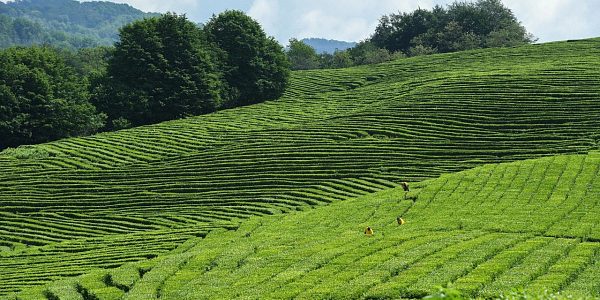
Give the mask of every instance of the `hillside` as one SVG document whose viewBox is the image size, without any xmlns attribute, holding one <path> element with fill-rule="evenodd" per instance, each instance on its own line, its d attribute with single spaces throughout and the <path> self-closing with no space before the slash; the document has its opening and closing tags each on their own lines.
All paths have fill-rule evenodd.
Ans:
<svg viewBox="0 0 600 300">
<path fill-rule="evenodd" d="M 98 268 L 113 268 L 129 263 L 147 260 L 181 247 L 189 247 L 214 229 L 236 229 L 245 218 L 297 211 L 354 198 L 395 187 L 402 181 L 416 182 L 490 163 L 497 163 L 560 154 L 581 154 L 600 147 L 600 39 L 502 49 L 482 50 L 399 60 L 385 64 L 346 69 L 294 72 L 290 90 L 278 100 L 203 116 L 105 134 L 7 150 L 0 155 L 0 296 L 69 276 L 84 274 Z"/>
<path fill-rule="evenodd" d="M 445 175 L 416 185 L 406 198 L 401 188 L 388 190 L 305 212 L 250 219 L 234 232 L 214 232 L 202 241 L 195 240 L 171 254 L 154 260 L 109 271 L 101 271 L 75 279 L 53 283 L 46 288 L 29 291 L 22 296 L 40 295 L 44 289 L 47 295 L 67 298 L 80 293 L 98 297 L 92 299 L 146 299 L 150 298 L 173 299 L 256 299 L 378 299 L 419 298 L 436 291 L 436 286 L 450 286 L 469 296 L 491 298 L 518 288 L 533 295 L 558 292 L 575 297 L 600 297 L 600 205 L 600 151 L 585 155 L 560 156 L 502 164 L 489 165 L 458 173 Z M 367 226 L 373 227 L 374 235 L 368 238 L 362 231 Z M 400 227 L 395 220 L 400 214 L 408 222 Z"/>
<path fill-rule="evenodd" d="M 118 4 L 105 1 L 83 2 L 72 0 L 20 0 L 6 3 L 0 2 L 0 47 L 4 48 L 17 45 L 48 44 L 66 48 L 78 48 L 91 47 L 103 45 L 110 46 L 117 40 L 119 28 L 132 21 L 156 15 L 151 13 L 146 13 L 125 4 Z"/>
</svg>

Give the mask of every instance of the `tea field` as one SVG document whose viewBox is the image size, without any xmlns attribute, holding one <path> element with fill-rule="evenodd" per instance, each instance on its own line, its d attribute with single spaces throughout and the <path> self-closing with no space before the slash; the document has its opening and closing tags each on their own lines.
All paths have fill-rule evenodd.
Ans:
<svg viewBox="0 0 600 300">
<path fill-rule="evenodd" d="M 77 299 L 343 299 L 380 299 L 419 298 L 435 292 L 438 286 L 451 287 L 462 292 L 464 296 L 494 298 L 518 290 L 531 295 L 558 294 L 580 298 L 600 297 L 600 189 L 600 151 L 586 155 L 558 156 L 512 163 L 487 165 L 419 183 L 406 195 L 400 187 L 336 203 L 309 211 L 250 218 L 236 231 L 213 231 L 204 240 L 193 239 L 173 252 L 155 259 L 110 270 L 102 270 L 76 278 L 56 282 L 21 294 L 22 298 Z M 366 236 L 363 232 L 366 226 L 373 227 L 374 235 Z M 407 223 L 398 226 L 396 216 L 402 216 Z"/>
<path fill-rule="evenodd" d="M 559 215 L 548 214 L 548 220 L 513 219 L 505 225 L 481 220 L 507 220 L 496 214 L 500 208 L 513 213 L 522 203 L 511 204 L 514 186 L 506 189 L 483 188 L 485 178 L 501 186 L 524 176 L 520 169 L 503 170 L 506 162 L 565 154 L 585 154 L 600 147 L 600 38 L 503 49 L 481 50 L 404 59 L 384 64 L 344 69 L 295 72 L 287 93 L 278 100 L 197 117 L 104 134 L 6 150 L 0 153 L 0 297 L 12 297 L 22 291 L 50 299 L 88 296 L 86 291 L 118 295 L 143 290 L 158 278 L 171 278 L 157 289 L 161 295 L 177 295 L 179 287 L 166 288 L 187 269 L 178 269 L 204 249 L 207 255 L 221 255 L 224 246 L 236 250 L 238 237 L 254 221 L 282 218 L 282 212 L 308 216 L 355 199 L 374 199 L 372 193 L 394 189 L 401 181 L 424 182 L 415 205 L 408 213 L 427 213 L 431 222 L 407 225 L 417 245 L 444 244 L 466 247 L 498 239 L 513 247 L 532 239 L 564 241 L 587 245 L 598 236 L 597 221 L 584 216 L 587 208 L 569 200 L 566 182 L 548 194 L 562 193 L 563 197 L 553 196 L 551 203 L 563 202 L 592 227 L 580 228 L 577 221 L 557 222 Z M 427 200 L 434 186 L 445 187 L 461 175 L 445 175 L 485 164 L 490 177 L 478 176 L 472 186 L 483 189 L 485 198 L 439 192 L 435 202 Z M 292 249 L 299 260 L 321 259 L 312 255 L 311 245 L 317 246 L 333 238 L 316 227 L 307 237 L 320 239 Z M 336 256 L 351 255 L 352 238 L 363 238 L 354 228 L 326 252 Z M 438 208 L 450 204 L 446 197 L 456 197 L 458 218 L 443 216 Z M 84 274 L 90 275 L 77 284 L 70 282 L 65 288 L 45 285 Z M 522 192 L 529 198 L 526 207 L 543 195 L 530 186 Z M 259 285 L 249 295 L 284 291 L 267 284 L 263 290 Z M 236 282 L 261 278 L 247 267 Z M 349 294 L 366 296 L 388 291 L 383 287 Z M 462 261 L 466 265 L 488 260 L 493 250 L 474 260 Z M 404 233 L 384 242 L 399 246 L 404 240 Z M 474 290 L 472 294 L 500 290 L 492 286 Z M 473 201 L 483 201 L 488 210 L 476 210 Z M 454 189 L 467 191 L 466 181 L 458 181 Z M 430 291 L 412 282 L 416 288 L 414 296 Z M 529 166 L 530 176 L 542 175 L 536 166 Z M 377 234 L 371 239 L 360 243 L 372 243 L 382 236 Z M 433 237 L 434 231 L 440 242 L 421 240 Z M 294 283 L 297 275 L 290 274 L 286 282 Z M 584 156 L 557 156 L 557 160 Z M 527 216 L 530 210 L 521 210 L 518 216 Z M 424 256 L 429 250 L 414 250 Z M 158 267 L 170 269 L 158 274 Z M 199 276 L 192 272 L 186 280 Z M 282 252 L 273 247 L 272 254 Z M 562 170 L 546 170 L 558 174 Z"/>
</svg>

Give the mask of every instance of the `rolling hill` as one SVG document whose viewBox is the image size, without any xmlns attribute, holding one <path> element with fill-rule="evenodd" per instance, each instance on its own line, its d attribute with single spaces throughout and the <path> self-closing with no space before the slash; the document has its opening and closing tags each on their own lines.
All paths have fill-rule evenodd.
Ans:
<svg viewBox="0 0 600 300">
<path fill-rule="evenodd" d="M 184 288 L 176 282 L 205 277 L 195 271 L 206 269 L 209 282 L 220 282 L 223 274 L 236 274 L 241 290 L 255 296 L 306 290 L 367 296 L 423 296 L 436 283 L 459 280 L 501 253 L 509 267 L 521 261 L 501 249 L 517 247 L 515 251 L 560 251 L 586 260 L 578 264 L 581 276 L 593 276 L 597 249 L 597 219 L 588 219 L 592 227 L 580 232 L 557 221 L 576 212 L 583 218 L 584 196 L 543 200 L 556 205 L 561 201 L 568 209 L 546 219 L 520 219 L 497 213 L 495 204 L 509 211 L 520 208 L 520 217 L 550 212 L 528 202 L 510 205 L 514 189 L 506 178 L 517 179 L 531 201 L 548 194 L 569 195 L 593 188 L 596 177 L 589 177 L 591 188 L 579 184 L 577 172 L 559 185 L 538 171 L 535 160 L 511 164 L 490 165 L 463 173 L 439 176 L 479 166 L 563 154 L 581 154 L 540 160 L 540 165 L 550 166 L 574 159 L 582 169 L 596 168 L 598 155 L 587 153 L 600 147 L 600 39 L 594 39 L 502 49 L 490 49 L 398 60 L 390 63 L 346 69 L 295 72 L 288 92 L 276 101 L 112 133 L 5 150 L 0 158 L 0 297 L 23 291 L 22 298 L 75 299 L 97 294 L 109 298 L 127 293 L 131 299 L 141 299 L 141 292 L 156 296 L 197 295 L 206 292 L 227 294 L 236 290 Z M 333 290 L 334 283 L 314 283 L 322 278 L 298 280 L 312 269 L 333 272 L 357 259 L 365 264 L 390 265 L 390 269 L 373 269 L 373 287 L 356 290 Z M 402 200 L 394 188 L 402 181 L 420 182 L 415 202 Z M 484 180 L 468 185 L 457 179 L 484 170 L 489 173 L 490 185 L 481 198 L 474 190 L 486 186 Z M 483 284 L 461 289 L 476 295 L 500 291 L 489 286 L 497 278 L 485 273 Z M 409 223 L 398 231 L 390 217 L 406 210 Z M 375 261 L 358 259 L 356 241 L 378 257 Z M 372 222 L 377 234 L 365 241 L 361 227 Z M 334 265 L 312 254 L 318 249 L 329 258 L 349 259 Z M 394 280 L 404 270 L 414 273 L 414 282 Z M 441 276 L 426 276 L 433 282 L 421 282 L 417 277 L 439 269 Z M 411 257 L 400 256 L 404 242 L 411 244 Z M 276 283 L 263 284 L 266 272 L 278 277 Z M 578 280 L 563 281 L 555 290 L 567 289 Z M 537 179 L 546 194 L 526 185 Z M 584 282 L 573 292 L 596 291 Z M 549 277 L 548 290 L 557 272 L 538 272 Z M 267 249 L 257 257 L 256 243 L 263 243 Z M 441 262 L 456 262 L 456 269 L 444 269 Z M 401 260 L 425 257 L 432 256 L 422 263 Z M 400 257 L 393 265 L 382 260 L 391 256 Z M 479 249 L 471 256 L 458 255 L 470 249 Z M 522 180 L 521 166 L 531 178 Z M 285 221 L 303 223 L 295 228 Z M 272 273 L 271 260 L 279 273 Z M 296 289 L 279 287 L 296 284 Z M 456 212 L 451 218 L 443 212 Z M 479 181 L 486 177 L 473 175 Z"/>
<path fill-rule="evenodd" d="M 50 299 L 76 299 L 78 295 L 90 295 L 99 299 L 242 299 L 379 299 L 420 298 L 436 291 L 437 287 L 449 285 L 466 296 L 493 298 L 517 289 L 535 295 L 560 292 L 575 297 L 600 297 L 600 236 L 600 151 L 586 155 L 559 156 L 501 164 L 492 164 L 418 183 L 406 196 L 400 187 L 336 203 L 310 211 L 251 218 L 236 231 L 213 232 L 203 240 L 192 240 L 174 252 L 156 259 L 111 270 L 98 271 L 78 278 L 55 282 L 44 288 L 32 290 L 22 296 L 46 295 Z M 374 236 L 366 236 L 362 231 L 367 225 L 374 228 Z M 401 215 L 408 223 L 399 226 L 396 217 Z"/>
</svg>

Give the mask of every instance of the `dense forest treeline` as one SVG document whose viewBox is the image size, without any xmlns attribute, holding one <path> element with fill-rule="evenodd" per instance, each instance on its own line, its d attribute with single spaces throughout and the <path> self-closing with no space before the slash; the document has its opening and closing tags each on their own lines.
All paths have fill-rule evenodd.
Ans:
<svg viewBox="0 0 600 300">
<path fill-rule="evenodd" d="M 90 134 L 102 127 L 104 119 L 88 101 L 89 97 L 86 82 L 77 75 L 75 69 L 67 65 L 63 56 L 56 50 L 46 47 L 32 47 L 30 48 L 11 48 L 0 53 L 0 143 L 2 147 L 19 145 L 25 143 L 38 143 L 63 137 Z"/>
<path fill-rule="evenodd" d="M 19 0 L 12 2 L 4 3 L 0 2 L 0 49 L 18 45 L 26 46 L 40 44 L 50 44 L 60 48 L 75 49 L 100 46 L 111 46 L 118 38 L 119 28 L 135 20 L 159 15 L 151 13 L 145 13 L 128 5 L 108 2 L 80 2 L 72 0 Z"/>
<path fill-rule="evenodd" d="M 460 51 L 481 48 L 517 46 L 533 42 L 534 38 L 521 24 L 510 9 L 504 6 L 500 0 L 479 0 L 475 2 L 457 1 L 445 7 L 437 5 L 432 10 L 418 9 L 409 13 L 394 13 L 383 16 L 371 37 L 344 51 L 336 51 L 332 54 L 326 53 L 318 53 L 306 43 L 292 38 L 287 53 L 293 69 L 341 68 L 351 66 L 384 62 L 403 57 Z"/>
</svg>

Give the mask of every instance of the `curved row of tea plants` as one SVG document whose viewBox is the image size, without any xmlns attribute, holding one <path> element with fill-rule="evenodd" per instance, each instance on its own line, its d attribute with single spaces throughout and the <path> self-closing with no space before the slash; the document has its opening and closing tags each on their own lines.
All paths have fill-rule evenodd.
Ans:
<svg viewBox="0 0 600 300">
<path fill-rule="evenodd" d="M 352 198 L 396 186 L 400 181 L 417 181 L 485 164 L 565 153 L 585 153 L 590 149 L 597 149 L 600 133 L 600 39 L 502 49 L 482 50 L 401 60 L 379 65 L 337 70 L 294 72 L 290 90 L 279 100 L 187 119 L 83 138 L 69 139 L 41 145 L 5 150 L 0 156 L 0 296 L 20 290 L 25 286 L 42 284 L 60 277 L 83 274 L 97 267 L 107 268 L 161 254 L 194 237 L 199 237 L 216 228 L 235 229 L 241 220 L 256 215 L 278 214 Z M 146 234 L 151 247 L 141 252 L 139 242 Z M 120 250 L 110 250 L 112 243 L 121 244 Z M 49 248 L 52 255 L 42 254 Z"/>
</svg>

